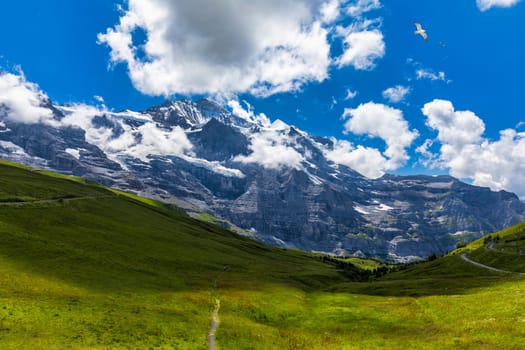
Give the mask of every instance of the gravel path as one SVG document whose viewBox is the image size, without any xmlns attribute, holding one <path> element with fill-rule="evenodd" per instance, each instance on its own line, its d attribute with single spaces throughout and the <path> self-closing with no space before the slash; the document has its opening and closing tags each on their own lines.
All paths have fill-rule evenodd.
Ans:
<svg viewBox="0 0 525 350">
<path fill-rule="evenodd" d="M 220 305 L 220 301 L 217 297 L 215 300 L 215 305 L 214 310 L 212 313 L 212 320 L 213 320 L 211 328 L 209 330 L 208 334 L 208 338 L 209 346 L 210 350 L 216 350 L 215 337 L 216 330 L 218 329 L 220 322 L 218 314 L 219 314 Z"/>
<path fill-rule="evenodd" d="M 467 257 L 465 253 L 463 253 L 462 255 L 461 253 L 461 258 L 465 261 L 472 264 L 482 268 L 487 269 L 493 271 L 504 273 L 514 274 L 525 275 L 525 273 L 521 273 L 504 270 L 485 265 L 470 259 L 470 258 Z"/>
</svg>

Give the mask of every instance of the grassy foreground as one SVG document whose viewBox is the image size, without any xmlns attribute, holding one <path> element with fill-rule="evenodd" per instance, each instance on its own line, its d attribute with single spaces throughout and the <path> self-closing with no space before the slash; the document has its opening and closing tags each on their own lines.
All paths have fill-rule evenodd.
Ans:
<svg viewBox="0 0 525 350">
<path fill-rule="evenodd" d="M 0 162 L 0 349 L 207 349 L 207 335 L 216 296 L 221 299 L 220 324 L 216 340 L 219 349 L 525 349 L 525 279 L 517 275 L 493 272 L 469 264 L 456 255 L 412 266 L 370 282 L 356 282 L 361 273 L 357 268 L 336 269 L 341 266 L 307 253 L 268 247 L 233 234 L 219 227 L 193 219 L 163 204 L 84 183 L 78 178 L 70 179 Z M 375 263 L 362 263 L 363 267 L 373 268 Z"/>
</svg>

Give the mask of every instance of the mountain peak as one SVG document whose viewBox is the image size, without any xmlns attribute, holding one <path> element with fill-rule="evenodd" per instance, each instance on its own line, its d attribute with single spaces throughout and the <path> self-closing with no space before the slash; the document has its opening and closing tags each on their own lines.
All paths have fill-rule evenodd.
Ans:
<svg viewBox="0 0 525 350">
<path fill-rule="evenodd" d="M 152 115 L 153 120 L 167 127 L 179 126 L 185 129 L 201 127 L 212 119 L 215 119 L 226 125 L 233 125 L 238 127 L 247 128 L 252 127 L 254 122 L 238 116 L 231 113 L 215 102 L 206 98 L 195 101 L 184 99 L 175 101 L 167 100 L 163 103 L 159 105 L 151 107 L 141 113 Z"/>
</svg>

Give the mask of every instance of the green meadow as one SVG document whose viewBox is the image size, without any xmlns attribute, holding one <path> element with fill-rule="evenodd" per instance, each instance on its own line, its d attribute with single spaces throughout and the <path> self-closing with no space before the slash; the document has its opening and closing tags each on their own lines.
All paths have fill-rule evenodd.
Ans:
<svg viewBox="0 0 525 350">
<path fill-rule="evenodd" d="M 215 337 L 219 349 L 525 349 L 525 277 L 516 273 L 500 273 L 477 267 L 461 259 L 463 251 L 472 259 L 488 265 L 515 272 L 523 272 L 525 258 L 520 250 L 525 237 L 523 224 L 501 232 L 498 241 L 487 248 L 483 239 L 447 256 L 428 262 L 392 268 L 390 273 L 377 278 L 372 272 L 383 266 L 380 262 L 354 259 L 340 260 L 303 252 L 266 246 L 230 232 L 212 223 L 194 219 L 166 204 L 112 190 L 73 178 L 0 162 L 0 349 L 208 349 L 207 337 L 216 298 L 220 299 L 220 324 Z"/>
</svg>

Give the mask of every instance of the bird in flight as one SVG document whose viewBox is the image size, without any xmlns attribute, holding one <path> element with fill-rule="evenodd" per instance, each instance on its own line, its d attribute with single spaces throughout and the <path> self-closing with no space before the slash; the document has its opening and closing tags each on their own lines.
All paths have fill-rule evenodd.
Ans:
<svg viewBox="0 0 525 350">
<path fill-rule="evenodd" d="M 415 21 L 413 22 L 416 27 L 417 30 L 413 33 L 417 35 L 419 35 L 418 34 L 422 36 L 425 41 L 428 41 L 428 36 L 426 32 L 422 27 L 421 24 Z"/>
</svg>

